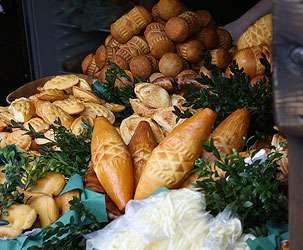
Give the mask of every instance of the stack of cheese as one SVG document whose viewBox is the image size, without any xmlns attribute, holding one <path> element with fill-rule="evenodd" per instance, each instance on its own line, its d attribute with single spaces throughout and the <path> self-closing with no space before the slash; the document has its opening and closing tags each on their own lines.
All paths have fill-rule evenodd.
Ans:
<svg viewBox="0 0 303 250">
<path fill-rule="evenodd" d="M 56 220 L 70 209 L 70 205 L 68 202 L 73 199 L 73 195 L 80 199 L 80 194 L 78 190 L 73 190 L 60 195 L 59 195 L 63 189 L 66 183 L 65 178 L 62 174 L 58 173 L 48 172 L 45 176 L 38 179 L 35 184 L 26 191 L 19 188 L 17 189 L 20 194 L 24 194 L 24 204 L 15 204 L 7 209 L 8 215 L 3 214 L 0 216 L 0 220 L 6 220 L 9 225 L 1 225 L 0 230 L 0 238 L 6 237 L 9 238 L 15 238 L 22 234 L 23 230 L 30 229 L 35 224 L 35 228 L 41 228 L 52 225 Z M 2 185 L 5 181 L 5 174 L 1 172 L 0 175 L 0 182 Z"/>
<path fill-rule="evenodd" d="M 203 194 L 187 189 L 180 189 L 160 193 L 142 201 L 132 201 L 127 205 L 125 214 L 109 224 L 103 229 L 87 236 L 87 249 L 104 249 L 108 250 L 119 249 L 147 250 L 160 249 L 174 250 L 177 249 L 196 250 L 201 249 L 206 250 L 210 249 L 215 250 L 229 249 L 248 250 L 249 248 L 245 241 L 249 238 L 256 238 L 252 235 L 248 235 L 242 234 L 242 226 L 240 220 L 234 217 L 226 210 L 215 218 L 205 211 L 205 199 Z"/>
<path fill-rule="evenodd" d="M 82 62 L 82 69 L 83 73 L 92 76 L 105 83 L 105 73 L 108 68 L 107 60 L 117 63 L 130 77 L 148 79 L 152 81 L 160 77 L 174 77 L 184 70 L 189 74 L 199 73 L 199 71 L 205 72 L 201 55 L 203 50 L 209 50 L 212 56 L 212 63 L 216 65 L 224 71 L 231 61 L 235 48 L 232 43 L 232 39 L 228 31 L 217 27 L 214 22 L 209 11 L 205 10 L 192 11 L 188 11 L 184 5 L 178 0 L 160 0 L 152 9 L 151 14 L 143 6 L 136 6 L 128 13 L 124 15 L 111 25 L 111 33 L 95 52 L 88 55 Z"/>
<path fill-rule="evenodd" d="M 243 68 L 245 73 L 250 76 L 252 80 L 252 84 L 254 84 L 259 80 L 264 78 L 264 73 L 265 67 L 261 64 L 260 60 L 263 52 L 270 64 L 272 64 L 271 46 L 272 40 L 272 14 L 267 14 L 259 19 L 254 23 L 247 28 L 245 32 L 242 33 L 238 40 L 237 45 L 237 51 L 233 58 L 238 64 L 239 68 Z M 226 70 L 225 75 L 228 76 L 231 74 L 229 66 Z"/>
<path fill-rule="evenodd" d="M 11 144 L 15 144 L 20 149 L 24 151 L 35 151 L 43 144 L 47 143 L 47 140 L 38 138 L 34 139 L 29 135 L 25 135 L 24 131 L 16 129 L 9 129 L 12 120 L 22 124 L 28 129 L 30 124 L 38 133 L 44 133 L 47 138 L 53 139 L 54 135 L 49 126 L 60 117 L 62 125 L 74 134 L 79 135 L 84 129 L 81 124 L 83 118 L 92 125 L 94 119 L 98 116 L 104 116 L 112 123 L 116 122 L 113 112 L 121 112 L 125 107 L 120 105 L 105 102 L 92 93 L 90 83 L 75 75 L 71 74 L 69 75 L 59 75 L 46 82 L 43 87 L 37 89 L 41 92 L 26 98 L 22 97 L 13 101 L 10 106 L 4 107 L 0 107 L 1 112 L 0 117 L 0 147 Z"/>
</svg>

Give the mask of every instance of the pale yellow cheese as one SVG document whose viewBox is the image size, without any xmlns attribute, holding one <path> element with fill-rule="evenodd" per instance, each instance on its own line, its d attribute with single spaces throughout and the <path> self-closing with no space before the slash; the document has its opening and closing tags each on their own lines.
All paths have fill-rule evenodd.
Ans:
<svg viewBox="0 0 303 250">
<path fill-rule="evenodd" d="M 240 220 L 231 216 L 231 213 L 227 210 L 215 217 L 209 214 L 205 209 L 206 208 L 205 199 L 203 194 L 189 189 L 179 189 L 164 192 L 150 197 L 144 200 L 132 200 L 127 204 L 125 214 L 109 224 L 103 229 L 93 234 L 87 241 L 87 249 L 126 250 L 219 250 L 230 249 L 247 250 L 248 246 L 245 242 L 248 237 L 242 237 L 242 226 Z"/>
</svg>

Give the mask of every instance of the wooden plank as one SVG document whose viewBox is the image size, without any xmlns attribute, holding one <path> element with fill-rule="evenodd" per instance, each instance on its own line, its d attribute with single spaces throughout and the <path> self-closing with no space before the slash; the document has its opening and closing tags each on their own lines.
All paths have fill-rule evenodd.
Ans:
<svg viewBox="0 0 303 250">
<path fill-rule="evenodd" d="M 303 2 L 296 0 L 273 0 L 273 47 L 274 95 L 275 121 L 280 130 L 286 135 L 288 143 L 289 161 L 289 215 L 290 249 L 295 250 L 303 250 L 303 239 L 302 235 L 303 229 L 303 218 L 302 214 L 303 208 Z"/>
</svg>

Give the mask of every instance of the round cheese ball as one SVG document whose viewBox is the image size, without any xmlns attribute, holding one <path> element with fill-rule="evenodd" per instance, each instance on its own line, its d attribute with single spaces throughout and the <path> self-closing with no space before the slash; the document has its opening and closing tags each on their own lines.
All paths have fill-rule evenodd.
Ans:
<svg viewBox="0 0 303 250">
<path fill-rule="evenodd" d="M 158 12 L 161 18 L 162 18 L 165 20 L 167 20 L 172 17 L 179 15 L 182 10 L 182 5 L 180 1 L 178 0 L 160 0 L 157 5 Z"/>
<path fill-rule="evenodd" d="M 151 64 L 147 57 L 145 56 L 135 56 L 137 57 L 132 58 L 129 65 L 130 69 L 130 70 L 135 78 L 139 78 L 146 79 L 151 75 L 152 69 Z"/>
<path fill-rule="evenodd" d="M 178 54 L 174 53 L 167 53 L 163 55 L 159 62 L 159 70 L 163 75 L 168 76 L 175 76 L 179 74 L 183 69 L 183 61 L 181 57 Z"/>
<path fill-rule="evenodd" d="M 179 17 L 172 17 L 166 22 L 165 27 L 165 32 L 169 38 L 173 41 L 178 42 L 182 42 L 188 38 L 189 36 L 189 28 L 188 24 L 183 18 Z"/>
</svg>

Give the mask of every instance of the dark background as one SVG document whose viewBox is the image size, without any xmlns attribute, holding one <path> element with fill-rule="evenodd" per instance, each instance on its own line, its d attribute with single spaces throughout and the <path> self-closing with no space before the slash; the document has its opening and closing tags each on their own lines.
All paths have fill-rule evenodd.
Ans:
<svg viewBox="0 0 303 250">
<path fill-rule="evenodd" d="M 0 4 L 4 7 L 5 14 L 0 14 L 0 87 L 1 91 L 0 106 L 7 106 L 5 99 L 8 94 L 23 84 L 32 80 L 32 75 L 30 71 L 28 49 L 26 43 L 22 5 L 20 0 L 0 0 Z M 205 1 L 183 0 L 182 2 L 191 10 L 205 9 L 209 10 L 218 26 L 222 26 L 237 19 L 255 4 L 259 1 L 250 0 L 242 1 Z"/>
</svg>

